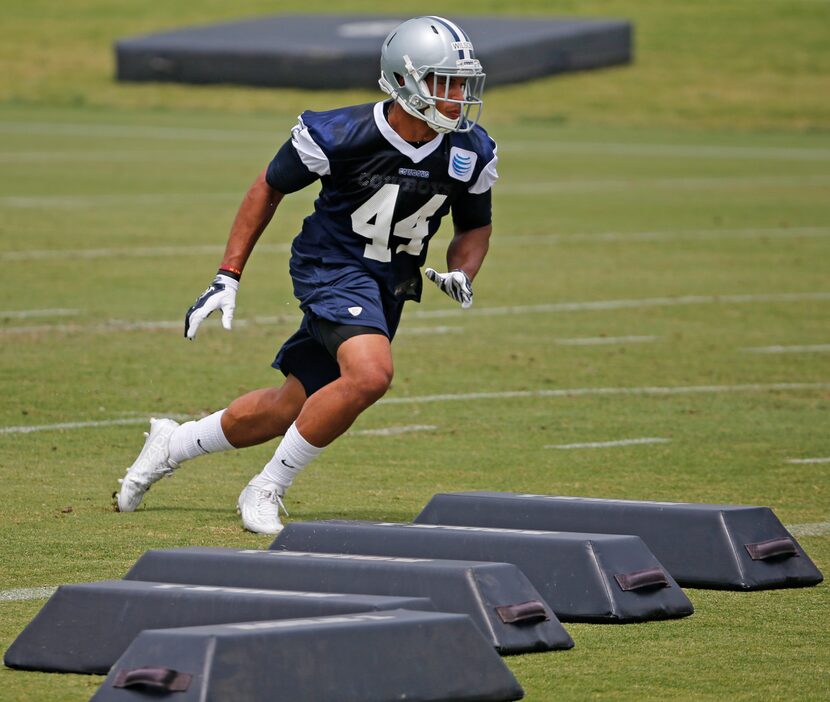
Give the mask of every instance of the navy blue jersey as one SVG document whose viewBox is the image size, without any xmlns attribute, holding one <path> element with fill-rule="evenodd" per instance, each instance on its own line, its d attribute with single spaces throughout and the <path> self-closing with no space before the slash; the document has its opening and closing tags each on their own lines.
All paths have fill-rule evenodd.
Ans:
<svg viewBox="0 0 830 702">
<path fill-rule="evenodd" d="M 291 275 L 307 278 L 312 270 L 358 267 L 377 281 L 381 291 L 403 299 L 420 299 L 421 282 L 420 269 L 425 260 L 429 241 L 438 229 L 441 219 L 451 211 L 456 228 L 464 230 L 490 224 L 490 189 L 496 179 L 496 144 L 479 125 L 470 132 L 441 134 L 419 147 L 404 141 L 387 123 L 384 110 L 391 102 L 378 102 L 322 112 L 303 112 L 289 143 L 294 152 L 286 155 L 287 143 L 265 173 L 270 186 L 287 193 L 320 177 L 322 186 L 312 214 L 304 220 L 302 230 L 292 243 Z M 286 166 L 286 156 L 292 156 L 296 164 Z"/>
</svg>

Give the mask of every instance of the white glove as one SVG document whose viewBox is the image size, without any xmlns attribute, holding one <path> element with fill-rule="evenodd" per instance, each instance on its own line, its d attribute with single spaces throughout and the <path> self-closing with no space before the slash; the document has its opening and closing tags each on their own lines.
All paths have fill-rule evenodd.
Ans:
<svg viewBox="0 0 830 702">
<path fill-rule="evenodd" d="M 212 313 L 218 309 L 222 309 L 222 325 L 227 330 L 231 329 L 233 320 L 239 281 L 220 272 L 216 275 L 211 284 L 188 310 L 185 317 L 185 329 L 184 334 L 186 338 L 193 340 L 201 323 Z"/>
<path fill-rule="evenodd" d="M 426 268 L 425 273 L 428 279 L 435 283 L 443 292 L 456 301 L 460 303 L 463 310 L 471 307 L 473 300 L 473 294 L 471 280 L 462 270 L 458 269 L 445 273 L 439 273 L 431 268 Z"/>
</svg>

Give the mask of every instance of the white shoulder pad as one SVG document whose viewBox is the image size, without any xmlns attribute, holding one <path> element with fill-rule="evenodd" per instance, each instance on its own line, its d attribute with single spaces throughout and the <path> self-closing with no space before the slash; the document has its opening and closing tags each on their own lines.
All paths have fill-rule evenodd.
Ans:
<svg viewBox="0 0 830 702">
<path fill-rule="evenodd" d="M 305 166 L 312 172 L 320 176 L 324 176 L 330 174 L 330 164 L 328 158 L 319 145 L 315 142 L 300 116 L 298 123 L 292 130 L 292 144 L 296 150 Z"/>
<path fill-rule="evenodd" d="M 496 168 L 498 162 L 497 147 L 493 141 L 493 158 L 485 165 L 476 181 L 469 187 L 468 192 L 472 194 L 480 194 L 484 193 L 494 185 L 498 178 L 498 174 Z"/>
</svg>

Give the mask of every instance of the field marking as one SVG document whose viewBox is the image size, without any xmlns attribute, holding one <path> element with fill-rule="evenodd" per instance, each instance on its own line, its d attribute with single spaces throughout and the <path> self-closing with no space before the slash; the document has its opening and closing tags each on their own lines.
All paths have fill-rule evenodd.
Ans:
<svg viewBox="0 0 830 702">
<path fill-rule="evenodd" d="M 177 245 L 174 246 L 138 247 L 74 249 L 49 249 L 13 251 L 0 252 L 0 261 L 53 260 L 85 260 L 105 258 L 132 258 L 149 257 L 156 258 L 168 256 L 172 257 L 198 255 L 220 255 L 225 249 L 225 245 Z M 289 253 L 292 245 L 287 244 L 260 244 L 256 247 L 259 253 Z"/>
<path fill-rule="evenodd" d="M 94 427 L 99 427 L 120 425 L 143 424 L 147 424 L 150 418 L 127 418 L 60 423 L 45 425 L 31 425 L 0 427 L 0 434 L 11 434 L 30 433 L 51 430 L 64 430 Z"/>
<path fill-rule="evenodd" d="M 766 228 L 691 230 L 671 232 L 616 232 L 578 233 L 567 235 L 538 235 L 500 236 L 492 242 L 494 246 L 553 244 L 580 242 L 667 242 L 690 239 L 695 240 L 751 239 L 764 238 L 801 238 L 830 237 L 830 227 L 795 227 L 791 228 Z M 115 247 L 80 249 L 37 249 L 0 252 L 0 261 L 55 260 L 81 260 L 105 258 L 182 256 L 187 255 L 219 255 L 225 250 L 225 245 L 188 245 L 180 244 L 149 247 Z M 256 248 L 257 253 L 290 253 L 291 244 L 275 244 L 259 243 Z"/>
<path fill-rule="evenodd" d="M 52 309 L 13 310 L 0 311 L 0 319 L 23 319 L 47 317 L 60 316 L 74 316 L 80 314 L 81 310 L 72 308 L 54 308 Z"/>
<path fill-rule="evenodd" d="M 37 587 L 33 588 L 22 588 L 0 591 L 0 602 L 7 601 L 21 601 L 45 598 L 50 597 L 57 589 L 57 587 Z"/>
<path fill-rule="evenodd" d="M 507 151 L 592 153 L 618 155 L 636 155 L 661 157 L 732 158 L 821 161 L 830 159 L 830 149 L 814 147 L 706 145 L 691 145 L 581 141 L 546 141 L 502 140 L 498 144 Z M 104 136 L 136 140 L 146 139 L 169 140 L 248 142 L 255 143 L 274 143 L 283 141 L 280 132 L 247 130 L 229 130 L 193 127 L 179 127 L 53 122 L 10 122 L 0 122 L 0 133 L 99 138 Z"/>
<path fill-rule="evenodd" d="M 380 400 L 375 404 L 413 404 L 460 401 L 542 398 L 565 398 L 589 396 L 668 395 L 781 391 L 826 390 L 830 389 L 830 382 L 819 382 L 815 383 L 768 383 L 721 385 L 687 386 L 604 387 L 584 388 L 523 390 L 519 391 L 501 391 L 386 398 Z"/>
<path fill-rule="evenodd" d="M 621 336 L 619 337 L 593 337 L 579 338 L 555 339 L 556 345 L 577 346 L 606 345 L 634 343 L 646 343 L 655 341 L 660 337 L 654 336 Z"/>
<path fill-rule="evenodd" d="M 564 153 L 669 157 L 708 158 L 792 160 L 819 161 L 830 160 L 830 149 L 795 147 L 778 147 L 740 146 L 654 144 L 644 143 L 599 143 L 572 141 L 545 141 L 498 141 L 501 150 L 534 153 Z"/>
<path fill-rule="evenodd" d="M 216 150 L 193 149 L 185 151 L 155 150 L 119 150 L 79 151 L 75 150 L 33 151 L 8 151 L 0 152 L 0 163 L 50 164 L 61 161 L 97 163 L 150 162 L 158 164 L 169 160 L 178 163 L 188 160 L 197 162 L 230 160 L 239 161 L 242 156 L 238 147 L 232 149 Z"/>
<path fill-rule="evenodd" d="M 714 304 L 738 304 L 776 302 L 817 301 L 830 300 L 830 292 L 802 293 L 727 294 L 723 295 L 690 295 L 674 297 L 604 300 L 581 302 L 538 304 L 538 305 L 479 308 L 473 307 L 467 310 L 455 309 L 427 310 L 415 310 L 407 313 L 407 318 L 429 319 L 455 317 L 460 315 L 485 316 L 498 316 L 533 313 L 552 313 L 591 310 L 608 310 Z"/>
<path fill-rule="evenodd" d="M 79 324 L 46 324 L 5 327 L 0 326 L 0 337 L 4 334 L 53 333 L 101 332 L 161 331 L 177 329 L 183 331 L 183 320 L 157 320 L 129 322 L 122 320 L 109 320 L 101 323 Z M 295 324 L 299 318 L 299 312 L 296 314 L 265 317 L 255 317 L 251 319 L 233 319 L 233 329 L 244 328 L 252 326 L 271 326 L 279 324 Z M 214 326 L 219 320 L 215 316 L 208 321 L 208 326 Z"/>
<path fill-rule="evenodd" d="M 458 317 L 462 315 L 487 317 L 526 314 L 546 314 L 566 312 L 647 308 L 710 304 L 739 304 L 773 302 L 830 301 L 830 292 L 798 293 L 699 295 L 659 298 L 625 299 L 531 305 L 527 306 L 489 307 L 468 309 L 413 310 L 406 315 L 408 319 L 437 319 Z M 183 323 L 179 320 L 132 321 L 110 320 L 102 323 L 83 324 L 35 325 L 0 327 L 0 334 L 53 333 L 93 332 L 149 331 L 181 328 Z M 291 315 L 259 316 L 249 320 L 234 319 L 234 328 L 252 325 L 271 325 L 294 322 L 298 317 L 299 313 Z M 438 327 L 447 331 L 450 327 Z"/>
<path fill-rule="evenodd" d="M 454 333 L 461 333 L 465 331 L 462 327 L 444 326 L 433 326 L 431 327 L 403 327 L 399 329 L 396 334 L 396 337 L 400 335 L 411 335 L 415 336 L 428 335 L 438 335 Z"/>
<path fill-rule="evenodd" d="M 12 195 L 0 197 L 0 207 L 12 208 L 35 209 L 55 208 L 66 209 L 89 208 L 111 206 L 123 207 L 132 206 L 143 207 L 170 204 L 182 204 L 202 202 L 228 201 L 240 201 L 244 194 L 238 192 L 194 193 L 149 193 L 82 195 Z"/>
<path fill-rule="evenodd" d="M 812 383 L 769 383 L 722 385 L 682 386 L 606 387 L 572 388 L 568 389 L 546 389 L 511 391 L 501 391 L 385 398 L 378 401 L 375 405 L 394 404 L 415 404 L 462 401 L 517 399 L 550 398 L 566 398 L 594 396 L 681 395 L 690 394 L 795 391 L 830 390 L 830 382 L 814 382 Z M 112 419 L 60 423 L 44 425 L 31 425 L 0 427 L 0 434 L 22 434 L 43 431 L 137 424 L 148 423 L 149 414 L 145 417 L 119 418 Z M 170 415 L 182 420 L 188 418 L 180 415 Z M 364 430 L 376 432 L 380 430 Z"/>
<path fill-rule="evenodd" d="M 406 433 L 425 431 L 432 431 L 438 428 L 434 425 L 406 425 L 408 426 L 391 427 L 385 428 L 351 431 L 347 432 L 347 436 L 394 436 Z"/>
<path fill-rule="evenodd" d="M 699 178 L 677 177 L 638 179 L 579 180 L 575 179 L 556 181 L 517 182 L 502 184 L 498 189 L 500 193 L 519 195 L 547 195 L 559 193 L 585 193 L 642 189 L 640 188 L 667 190 L 698 190 L 771 186 L 778 188 L 789 187 L 793 188 L 812 187 L 821 187 L 830 185 L 830 176 L 823 175 L 785 176 L 757 176 L 703 177 Z"/>
<path fill-rule="evenodd" d="M 66 123 L 60 122 L 0 122 L 0 133 L 44 135 L 49 136 L 66 136 L 86 138 L 114 137 L 120 139 L 131 139 L 135 140 L 150 139 L 182 141 L 227 141 L 236 142 L 240 141 L 256 143 L 269 140 L 273 143 L 282 142 L 288 135 L 288 127 L 284 139 L 273 132 L 260 132 L 240 130 L 226 130 L 190 127 L 185 128 L 177 127 L 101 124 Z"/>
<path fill-rule="evenodd" d="M 830 176 L 818 175 L 814 176 L 749 176 L 698 178 L 677 177 L 644 179 L 571 180 L 504 184 L 499 189 L 500 193 L 520 195 L 547 195 L 558 193 L 602 192 L 606 191 L 639 189 L 698 190 L 767 186 L 795 188 L 830 185 Z M 239 201 L 242 196 L 239 191 L 208 193 L 142 193 L 86 195 L 9 195 L 0 197 L 0 207 L 33 209 L 56 208 L 67 209 L 114 206 L 122 207 L 133 206 L 143 207 L 171 204 L 183 204 L 210 201 Z"/>
<path fill-rule="evenodd" d="M 825 522 L 785 525 L 786 529 L 795 536 L 825 536 L 830 535 L 830 521 L 825 521 Z"/>
<path fill-rule="evenodd" d="M 621 243 L 636 242 L 669 242 L 685 240 L 708 240 L 774 238 L 821 238 L 830 236 L 830 227 L 784 227 L 780 228 L 707 229 L 703 230 L 656 231 L 642 232 L 607 232 L 587 233 L 499 236 L 493 239 L 493 245 L 528 244 L 534 245 L 543 244 L 564 244 L 578 242 L 598 243 L 617 242 Z"/>
<path fill-rule="evenodd" d="M 789 346 L 777 345 L 762 347 L 754 347 L 742 349 L 745 351 L 756 353 L 776 354 L 783 353 L 799 353 L 822 352 L 830 352 L 830 344 L 818 344 L 816 345 L 791 345 Z"/>
<path fill-rule="evenodd" d="M 114 426 L 144 424 L 149 423 L 150 413 L 145 415 L 127 418 L 115 418 L 111 419 L 56 423 L 52 424 L 14 426 L 0 427 L 0 434 L 25 434 L 43 431 L 62 430 L 68 430 Z M 405 433 L 420 431 L 431 431 L 438 428 L 433 425 L 404 425 L 406 426 L 391 427 L 351 431 L 347 435 L 368 436 L 393 436 Z M 161 413 L 156 416 L 163 416 L 181 421 L 200 418 L 195 416 L 170 413 Z"/>
<path fill-rule="evenodd" d="M 815 458 L 787 459 L 786 463 L 795 464 L 815 464 L 830 463 L 830 457 L 817 457 Z"/>
<path fill-rule="evenodd" d="M 651 437 L 599 442 L 577 443 L 555 445 L 547 445 L 543 448 L 550 449 L 571 449 L 600 448 L 650 444 L 660 444 L 669 443 L 670 439 Z"/>
</svg>

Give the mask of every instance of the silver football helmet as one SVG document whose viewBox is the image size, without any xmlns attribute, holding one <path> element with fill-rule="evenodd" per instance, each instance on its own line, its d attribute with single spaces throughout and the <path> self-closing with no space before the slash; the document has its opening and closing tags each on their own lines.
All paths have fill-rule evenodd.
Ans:
<svg viewBox="0 0 830 702">
<path fill-rule="evenodd" d="M 475 57 L 472 43 L 464 31 L 451 21 L 435 16 L 425 16 L 408 20 L 397 27 L 384 40 L 381 52 L 381 75 L 379 82 L 381 89 L 392 97 L 410 114 L 427 122 L 437 132 L 470 132 L 478 121 L 483 106 L 482 95 L 485 76 L 480 63 Z M 451 81 L 460 77 L 464 80 L 462 98 L 450 97 Z M 456 103 L 460 109 L 458 116 L 454 118 L 441 112 L 438 107 L 439 102 L 443 104 Z"/>
</svg>

